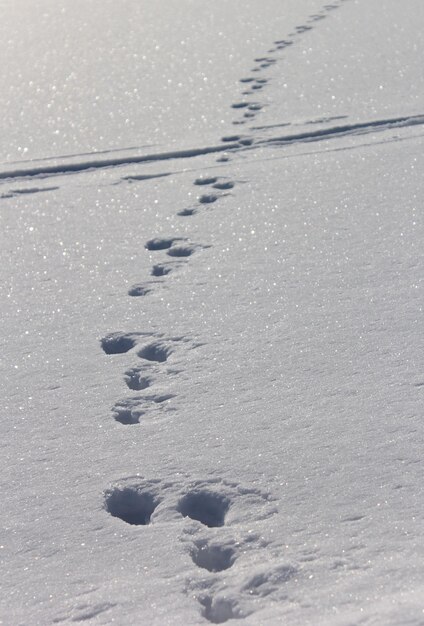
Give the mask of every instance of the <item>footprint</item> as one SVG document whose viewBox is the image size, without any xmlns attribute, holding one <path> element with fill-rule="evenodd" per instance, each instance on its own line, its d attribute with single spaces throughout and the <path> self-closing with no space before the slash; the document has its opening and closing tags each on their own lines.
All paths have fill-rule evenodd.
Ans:
<svg viewBox="0 0 424 626">
<path fill-rule="evenodd" d="M 152 276 L 159 277 L 167 275 L 172 271 L 173 267 L 169 264 L 163 263 L 165 264 L 157 264 L 152 267 L 151 274 Z"/>
<path fill-rule="evenodd" d="M 230 181 L 227 181 L 223 182 L 218 182 L 213 185 L 213 188 L 220 190 L 228 190 L 234 188 L 235 184 L 234 182 Z"/>
<path fill-rule="evenodd" d="M 277 591 L 287 582 L 298 574 L 298 569 L 291 564 L 285 563 L 275 565 L 265 565 L 258 567 L 255 573 L 248 576 L 241 589 L 251 595 L 255 595 L 265 597 Z"/>
<path fill-rule="evenodd" d="M 192 245 L 177 245 L 179 246 L 174 246 L 170 248 L 167 252 L 168 256 L 180 258 L 183 257 L 188 257 L 192 255 L 195 251 L 196 247 Z"/>
<path fill-rule="evenodd" d="M 215 194 L 202 194 L 198 199 L 199 203 L 204 204 L 209 204 L 214 203 L 217 199 L 218 201 L 219 196 Z"/>
<path fill-rule="evenodd" d="M 298 34 L 300 34 L 313 29 L 311 28 L 313 27 L 305 25 L 301 25 L 301 26 L 296 27 L 296 29 L 295 29 Z"/>
<path fill-rule="evenodd" d="M 274 42 L 276 45 L 286 47 L 292 45 L 293 45 L 294 42 L 290 40 L 279 40 Z"/>
<path fill-rule="evenodd" d="M 241 138 L 240 135 L 232 135 L 228 136 L 225 136 L 221 138 L 221 141 L 224 142 L 236 142 Z"/>
<path fill-rule="evenodd" d="M 177 238 L 155 238 L 150 240 L 146 242 L 145 247 L 148 251 L 158 251 L 168 249 L 177 241 L 181 241 L 183 239 L 179 237 Z"/>
<path fill-rule="evenodd" d="M 221 591 L 221 594 L 214 595 L 208 594 L 203 594 L 199 597 L 199 601 L 203 608 L 202 614 L 210 623 L 219 624 L 226 622 L 231 619 L 241 619 L 246 618 L 249 614 L 240 609 L 236 595 L 231 598 L 229 594 Z"/>
<path fill-rule="evenodd" d="M 200 489 L 185 495 L 180 501 L 178 505 L 178 510 L 183 517 L 187 517 L 200 522 L 209 527 L 218 527 L 224 525 L 225 518 L 230 506 L 230 502 L 228 498 L 221 494 L 204 489 Z"/>
<path fill-rule="evenodd" d="M 173 351 L 167 344 L 157 341 L 146 345 L 138 352 L 138 356 L 148 361 L 155 362 L 165 362 Z"/>
<path fill-rule="evenodd" d="M 147 295 L 152 292 L 152 289 L 142 284 L 134 284 L 128 291 L 128 296 L 138 297 Z"/>
<path fill-rule="evenodd" d="M 191 557 L 195 565 L 210 572 L 215 573 L 229 569 L 235 563 L 236 554 L 235 550 L 230 546 L 216 542 L 204 540 L 197 540 L 191 550 Z"/>
<path fill-rule="evenodd" d="M 146 487 L 138 486 L 120 486 L 112 488 L 106 491 L 104 495 L 104 508 L 111 516 L 116 517 L 131 525 L 141 525 L 145 526 L 150 524 L 153 513 L 161 501 L 153 484 L 151 488 L 148 484 Z"/>
<path fill-rule="evenodd" d="M 182 216 L 184 217 L 188 216 L 192 216 L 197 213 L 197 212 L 196 208 L 185 208 L 177 213 L 178 216 Z"/>
<path fill-rule="evenodd" d="M 132 349 L 137 343 L 136 336 L 143 333 L 135 334 L 129 334 L 122 332 L 115 332 L 107 335 L 101 339 L 100 343 L 103 350 L 106 354 L 120 354 L 125 353 Z"/>
<path fill-rule="evenodd" d="M 115 404 L 112 410 L 112 414 L 115 420 L 123 425 L 130 425 L 139 424 L 141 415 L 144 415 L 144 411 L 140 407 L 140 399 L 138 398 L 129 399 L 123 400 Z"/>
<path fill-rule="evenodd" d="M 199 177 L 201 178 L 197 178 L 194 182 L 194 184 L 199 186 L 206 185 L 210 185 L 216 182 L 217 182 L 218 178 L 216 177 Z"/>
<path fill-rule="evenodd" d="M 144 367 L 133 367 L 125 372 L 124 379 L 129 389 L 135 390 L 139 391 L 147 388 L 151 386 L 152 382 L 152 378 L 144 374 Z"/>
</svg>

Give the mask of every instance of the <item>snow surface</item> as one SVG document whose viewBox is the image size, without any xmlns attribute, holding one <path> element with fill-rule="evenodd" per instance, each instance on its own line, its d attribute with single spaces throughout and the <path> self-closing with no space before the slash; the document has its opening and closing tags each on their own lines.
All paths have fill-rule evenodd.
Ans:
<svg viewBox="0 0 424 626">
<path fill-rule="evenodd" d="M 2 376 L 1 463 L 2 503 L 0 623 L 8 626 L 70 623 L 152 625 L 229 623 L 307 625 L 424 625 L 423 414 L 424 372 L 422 350 L 424 108 L 422 62 L 424 8 L 420 1 L 335 0 L 325 5 L 315 0 L 216 0 L 64 2 L 8 0 L 0 23 L 2 158 L 0 184 L 2 319 Z"/>
</svg>

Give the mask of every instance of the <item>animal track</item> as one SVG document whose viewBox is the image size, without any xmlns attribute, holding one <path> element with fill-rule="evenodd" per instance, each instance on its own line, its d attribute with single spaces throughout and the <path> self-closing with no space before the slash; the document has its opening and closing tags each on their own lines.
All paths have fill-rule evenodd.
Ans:
<svg viewBox="0 0 424 626">
<path fill-rule="evenodd" d="M 212 623 L 218 624 L 223 623 L 231 619 L 242 619 L 248 616 L 248 613 L 241 612 L 236 598 L 230 598 L 223 594 L 220 596 L 214 596 L 207 594 L 205 594 L 198 599 L 203 608 L 202 613 L 203 617 Z"/>
<path fill-rule="evenodd" d="M 200 177 L 202 178 L 197 178 L 194 182 L 194 184 L 199 186 L 206 185 L 210 185 L 216 182 L 219 179 L 216 177 Z"/>
<path fill-rule="evenodd" d="M 157 362 L 163 362 L 167 361 L 168 357 L 172 353 L 172 349 L 166 344 L 162 342 L 158 341 L 149 344 L 145 346 L 138 352 L 138 356 L 148 361 Z"/>
<path fill-rule="evenodd" d="M 138 424 L 142 415 L 144 415 L 144 411 L 140 407 L 139 398 L 134 398 L 130 399 L 127 399 L 117 403 L 112 409 L 112 413 L 115 420 L 123 425 L 131 425 Z"/>
<path fill-rule="evenodd" d="M 224 182 L 218 182 L 213 185 L 212 184 L 213 188 L 220 190 L 228 190 L 233 188 L 235 184 L 234 182 L 230 181 L 226 181 Z"/>
<path fill-rule="evenodd" d="M 160 502 L 160 500 L 154 490 L 145 489 L 138 487 L 116 487 L 105 492 L 104 502 L 106 511 L 130 525 L 146 525 L 150 524 L 152 515 Z"/>
<path fill-rule="evenodd" d="M 125 353 L 132 349 L 136 344 L 137 342 L 134 334 L 128 334 L 121 332 L 115 332 L 107 335 L 101 339 L 100 343 L 103 350 L 106 354 L 118 354 Z"/>
<path fill-rule="evenodd" d="M 172 270 L 173 269 L 170 264 L 157 264 L 155 265 L 154 265 L 151 271 L 151 275 L 157 277 L 168 275 Z"/>
<path fill-rule="evenodd" d="M 146 414 L 149 408 L 148 404 L 152 403 L 155 405 L 161 405 L 175 397 L 175 394 L 153 394 L 151 395 L 143 396 L 122 400 L 115 405 L 112 411 L 114 419 L 123 425 L 134 425 L 140 423 L 140 418 Z M 166 411 L 175 410 L 167 406 Z"/>
<path fill-rule="evenodd" d="M 168 256 L 175 257 L 187 257 L 191 256 L 194 252 L 196 248 L 192 245 L 180 245 L 178 246 L 174 246 L 170 248 L 167 252 Z"/>
<path fill-rule="evenodd" d="M 196 208 L 185 208 L 177 213 L 178 216 L 190 216 L 194 215 L 197 211 L 196 212 Z"/>
<path fill-rule="evenodd" d="M 221 138 L 221 141 L 224 142 L 235 142 L 241 139 L 241 136 L 237 135 L 228 135 L 230 136 L 225 136 Z M 215 180 L 217 180 L 216 178 Z"/>
<path fill-rule="evenodd" d="M 200 490 L 189 493 L 183 497 L 179 503 L 178 508 L 179 512 L 184 516 L 200 522 L 209 527 L 216 527 L 224 525 L 225 517 L 228 511 L 230 504 L 229 498 L 219 493 L 215 493 L 201 488 Z"/>
<path fill-rule="evenodd" d="M 285 586 L 300 573 L 298 568 L 291 564 L 285 563 L 269 564 L 257 567 L 252 572 L 249 566 L 249 574 L 240 581 L 240 574 L 232 581 L 229 575 L 222 582 L 218 578 L 205 580 L 197 586 L 200 591 L 196 594 L 196 586 L 188 589 L 191 595 L 197 595 L 203 617 L 212 623 L 224 623 L 231 619 L 241 619 L 246 617 L 264 606 L 264 600 L 271 597 L 274 602 L 285 600 L 287 596 Z"/>
<path fill-rule="evenodd" d="M 201 204 L 209 204 L 214 203 L 217 199 L 218 201 L 219 196 L 214 194 L 203 194 L 198 199 Z"/>
<path fill-rule="evenodd" d="M 150 251 L 158 251 L 168 249 L 176 242 L 183 239 L 179 237 L 177 238 L 155 238 L 150 240 L 145 243 L 145 248 Z"/>
<path fill-rule="evenodd" d="M 152 292 L 152 289 L 142 284 L 134 284 L 128 291 L 128 295 L 133 297 L 137 297 L 144 296 Z"/>
<path fill-rule="evenodd" d="M 124 379 L 129 389 L 135 390 L 139 391 L 147 388 L 151 386 L 152 382 L 151 377 L 144 375 L 144 367 L 135 367 L 126 371 L 124 375 Z"/>
<path fill-rule="evenodd" d="M 191 557 L 194 563 L 199 567 L 213 573 L 220 572 L 229 569 L 234 563 L 236 556 L 235 550 L 230 546 L 214 542 L 209 542 L 206 540 L 198 540 L 194 545 L 191 551 Z"/>
</svg>

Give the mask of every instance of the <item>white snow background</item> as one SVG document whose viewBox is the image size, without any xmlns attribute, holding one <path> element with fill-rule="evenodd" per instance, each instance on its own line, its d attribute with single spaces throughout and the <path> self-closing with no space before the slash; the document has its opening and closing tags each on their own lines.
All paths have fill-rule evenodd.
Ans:
<svg viewBox="0 0 424 626">
<path fill-rule="evenodd" d="M 0 21 L 0 100 L 1 152 L 0 176 L 2 349 L 1 354 L 1 451 L 0 622 L 6 626 L 59 624 L 190 625 L 225 623 L 345 626 L 424 625 L 423 316 L 424 10 L 421 0 L 213 0 L 59 0 L 5 0 Z"/>
</svg>

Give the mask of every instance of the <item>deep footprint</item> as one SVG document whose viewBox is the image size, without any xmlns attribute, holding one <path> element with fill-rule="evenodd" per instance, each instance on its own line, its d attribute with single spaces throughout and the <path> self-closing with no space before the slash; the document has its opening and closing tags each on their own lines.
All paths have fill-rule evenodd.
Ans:
<svg viewBox="0 0 424 626">
<path fill-rule="evenodd" d="M 199 197 L 199 202 L 202 204 L 209 204 L 214 203 L 217 199 L 218 201 L 219 196 L 214 194 L 204 194 Z"/>
<path fill-rule="evenodd" d="M 219 527 L 224 525 L 226 515 L 230 506 L 230 501 L 224 495 L 205 490 L 201 490 L 186 494 L 180 501 L 178 507 L 178 511 L 184 516 L 200 522 L 209 527 Z"/>
<path fill-rule="evenodd" d="M 124 379 L 129 389 L 135 390 L 139 391 L 150 387 L 152 383 L 152 379 L 148 376 L 143 373 L 143 368 L 139 368 L 135 367 L 130 369 L 125 372 Z"/>
<path fill-rule="evenodd" d="M 196 247 L 188 245 L 183 246 L 181 245 L 179 246 L 174 246 L 170 248 L 167 252 L 168 256 L 181 258 L 179 257 L 187 257 L 191 256 L 194 252 Z"/>
<path fill-rule="evenodd" d="M 165 362 L 168 358 L 172 351 L 170 347 L 160 342 L 155 342 L 145 346 L 138 352 L 138 356 L 146 360 L 154 362 Z"/>
<path fill-rule="evenodd" d="M 103 350 L 106 354 L 120 354 L 125 353 L 132 349 L 136 344 L 136 342 L 133 336 L 120 332 L 114 332 L 116 333 L 111 333 L 102 338 L 100 342 Z"/>
<path fill-rule="evenodd" d="M 201 178 L 197 178 L 194 182 L 194 184 L 200 186 L 205 185 L 209 185 L 214 183 L 219 179 L 216 177 L 199 177 Z"/>
<path fill-rule="evenodd" d="M 209 544 L 205 541 L 199 541 L 192 550 L 191 555 L 193 562 L 199 567 L 214 573 L 229 569 L 233 564 L 235 560 L 235 552 L 231 547 L 211 544 Z"/>
<path fill-rule="evenodd" d="M 129 487 L 117 488 L 109 490 L 105 493 L 105 508 L 112 516 L 120 519 L 130 525 L 147 525 L 151 522 L 151 517 L 155 509 L 160 502 L 155 494 L 148 491 L 144 491 Z"/>
<path fill-rule="evenodd" d="M 138 297 L 147 295 L 152 292 L 152 289 L 142 284 L 134 284 L 128 291 L 128 295 L 134 297 Z"/>
<path fill-rule="evenodd" d="M 236 183 L 234 183 L 230 181 L 225 181 L 227 182 L 219 182 L 213 185 L 213 188 L 220 190 L 228 190 L 233 188 L 235 184 Z"/>
<path fill-rule="evenodd" d="M 159 277 L 167 275 L 172 271 L 172 267 L 170 265 L 164 264 L 157 264 L 155 265 L 154 265 L 151 271 L 151 275 L 157 277 Z"/>
<path fill-rule="evenodd" d="M 172 246 L 175 241 L 181 241 L 181 238 L 155 238 L 146 242 L 145 247 L 148 251 L 158 251 L 168 249 Z"/>
<path fill-rule="evenodd" d="M 144 413 L 139 407 L 139 399 L 128 399 L 120 402 L 115 405 L 112 411 L 114 419 L 118 422 L 123 425 L 132 425 L 139 424 L 140 418 Z"/>
</svg>

